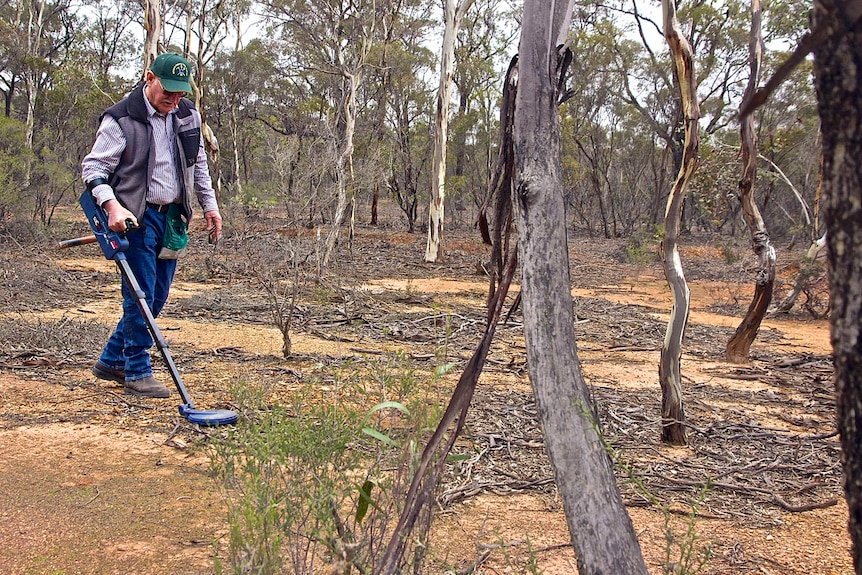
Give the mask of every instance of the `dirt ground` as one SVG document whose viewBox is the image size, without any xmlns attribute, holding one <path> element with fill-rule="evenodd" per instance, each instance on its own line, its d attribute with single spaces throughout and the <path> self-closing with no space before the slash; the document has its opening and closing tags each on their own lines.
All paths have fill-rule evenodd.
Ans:
<svg viewBox="0 0 862 575">
<path fill-rule="evenodd" d="M 852 574 L 834 420 L 828 323 L 801 310 L 766 319 L 746 365 L 725 363 L 722 351 L 749 302 L 754 258 L 745 249 L 700 239 L 688 241 L 681 252 L 693 298 L 682 363 L 689 446 L 660 445 L 657 368 L 671 297 L 656 258 L 635 265 L 620 257 L 623 243 L 577 238 L 570 245 L 578 355 L 597 404 L 603 431 L 618 455 L 617 478 L 651 573 L 663 573 L 691 525 L 696 549 L 711 549 L 703 574 Z M 0 574 L 210 574 L 227 543 L 227 517 L 222 492 L 210 475 L 205 444 L 218 430 L 196 428 L 177 415 L 178 399 L 140 399 L 122 395 L 122 387 L 94 378 L 88 371 L 118 314 L 117 271 L 92 245 L 58 252 L 47 240 L 36 255 L 7 240 L 0 250 L 0 463 Z M 194 238 L 190 257 L 182 263 L 169 303 L 158 322 L 198 407 L 233 408 L 232 381 L 267 381 L 274 397 L 327 370 L 401 349 L 427 374 L 441 353 L 456 364 L 443 383 L 452 387 L 482 332 L 487 279 L 480 270 L 488 251 L 474 235 L 452 234 L 443 264 L 423 264 L 425 236 L 359 227 L 351 258 L 343 254 L 324 283 L 304 290 L 292 332 L 292 356 L 285 360 L 261 282 L 249 281 L 261 262 L 279 263 L 242 250 L 256 239 L 250 230 L 236 230 L 214 251 Z M 577 572 L 565 520 L 543 448 L 528 376 L 518 313 L 499 328 L 459 446 L 470 456 L 451 469 L 441 489 L 432 540 L 435 558 L 458 573 L 527 573 L 529 561 L 546 575 Z M 794 255 L 779 248 L 781 291 L 794 274 Z M 688 521 L 694 500 L 699 501 L 696 521 Z M 159 366 L 156 373 L 169 383 L 167 372 Z"/>
</svg>

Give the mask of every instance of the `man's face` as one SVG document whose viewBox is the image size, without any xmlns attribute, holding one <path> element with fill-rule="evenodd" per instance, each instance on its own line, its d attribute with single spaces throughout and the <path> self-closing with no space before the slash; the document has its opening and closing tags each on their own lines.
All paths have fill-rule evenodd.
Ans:
<svg viewBox="0 0 862 575">
<path fill-rule="evenodd" d="M 158 78 L 151 71 L 147 71 L 145 76 L 146 86 L 146 94 L 147 98 L 153 107 L 161 114 L 167 114 L 178 105 L 180 99 L 185 96 L 185 92 L 170 92 L 164 90 Z"/>
</svg>

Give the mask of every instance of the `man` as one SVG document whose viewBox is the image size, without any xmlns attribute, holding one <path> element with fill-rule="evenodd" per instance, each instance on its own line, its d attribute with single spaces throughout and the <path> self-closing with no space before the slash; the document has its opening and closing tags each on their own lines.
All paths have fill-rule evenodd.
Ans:
<svg viewBox="0 0 862 575">
<path fill-rule="evenodd" d="M 221 233 L 222 221 L 210 178 L 201 132 L 201 118 L 191 101 L 183 97 L 191 93 L 190 80 L 191 69 L 187 60 L 177 54 L 167 53 L 156 57 L 142 82 L 125 98 L 104 112 L 91 152 L 82 160 L 82 178 L 97 203 L 105 211 L 110 229 L 117 232 L 125 232 L 128 224 L 138 227 L 128 233 L 129 246 L 125 255 L 155 317 L 165 305 L 176 267 L 176 259 L 165 259 L 162 244 L 169 215 L 178 211 L 188 223 L 192 216 L 191 200 L 193 193 L 204 213 L 210 241 L 215 241 Z M 169 397 L 170 391 L 154 378 L 148 350 L 154 342 L 137 307 L 135 296 L 122 281 L 123 315 L 91 371 L 96 377 L 123 383 L 125 393 L 148 397 Z"/>
</svg>

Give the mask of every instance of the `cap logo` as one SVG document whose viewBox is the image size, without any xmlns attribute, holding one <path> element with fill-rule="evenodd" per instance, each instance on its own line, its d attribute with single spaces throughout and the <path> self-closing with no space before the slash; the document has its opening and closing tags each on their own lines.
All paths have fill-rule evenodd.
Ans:
<svg viewBox="0 0 862 575">
<path fill-rule="evenodd" d="M 183 78 L 188 76 L 188 70 L 185 64 L 181 62 L 177 62 L 173 67 L 171 71 L 172 75 L 176 77 L 183 77 Z"/>
</svg>

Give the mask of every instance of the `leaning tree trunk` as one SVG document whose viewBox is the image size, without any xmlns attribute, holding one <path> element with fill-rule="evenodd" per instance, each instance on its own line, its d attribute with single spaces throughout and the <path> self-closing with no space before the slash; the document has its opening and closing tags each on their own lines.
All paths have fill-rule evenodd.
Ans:
<svg viewBox="0 0 862 575">
<path fill-rule="evenodd" d="M 849 530 L 852 542 L 855 573 L 862 575 L 862 138 L 862 18 L 862 1 L 844 2 L 833 0 L 815 0 L 813 18 L 815 26 L 827 28 L 826 40 L 816 48 L 813 68 L 821 122 L 823 163 L 822 176 L 822 214 L 826 227 L 829 265 L 831 342 L 833 347 L 834 379 L 837 395 L 837 416 L 843 455 L 844 487 L 849 513 Z"/>
<path fill-rule="evenodd" d="M 567 245 L 557 109 L 558 85 L 562 59 L 561 46 L 569 25 L 574 2 L 549 3 L 544 0 L 525 1 L 519 52 L 519 71 L 514 132 L 515 185 L 513 202 L 517 216 L 519 255 L 522 267 L 522 300 L 528 366 L 546 446 L 562 500 L 580 574 L 644 574 L 648 573 L 630 520 L 616 486 L 611 464 L 576 353 Z"/>
<path fill-rule="evenodd" d="M 692 48 L 680 32 L 672 0 L 662 0 L 664 31 L 674 62 L 676 79 L 679 84 L 684 122 L 684 144 L 680 169 L 672 188 L 666 207 L 664 237 L 662 243 L 663 260 L 666 277 L 672 291 L 672 309 L 661 353 L 659 375 L 662 392 L 662 427 L 661 438 L 663 442 L 682 445 L 686 443 L 685 416 L 682 402 L 680 364 L 683 339 L 688 317 L 690 302 L 690 291 L 687 285 L 681 263 L 677 246 L 680 230 L 683 205 L 689 182 L 696 167 L 699 142 L 698 122 L 700 114 L 697 100 Z"/>
<path fill-rule="evenodd" d="M 739 183 L 739 196 L 745 220 L 749 229 L 754 252 L 760 258 L 755 280 L 755 292 L 751 303 L 745 316 L 726 346 L 726 359 L 733 363 L 743 363 L 748 361 L 749 351 L 771 302 L 774 287 L 776 260 L 775 251 L 771 243 L 765 224 L 753 197 L 756 177 L 757 146 L 753 114 L 747 113 L 740 116 L 740 133 L 742 160 L 742 176 Z M 760 78 L 762 54 L 761 20 L 762 12 L 759 0 L 751 0 L 752 22 L 749 41 L 750 75 L 745 94 L 746 98 L 753 96 L 758 86 Z"/>
<path fill-rule="evenodd" d="M 773 310 L 778 313 L 784 313 L 788 312 L 792 309 L 800 295 L 811 286 L 813 282 L 821 272 L 821 268 L 816 264 L 816 260 L 820 257 L 826 246 L 826 235 L 824 234 L 810 245 L 801 263 L 792 287 L 784 298 Z"/>
</svg>

